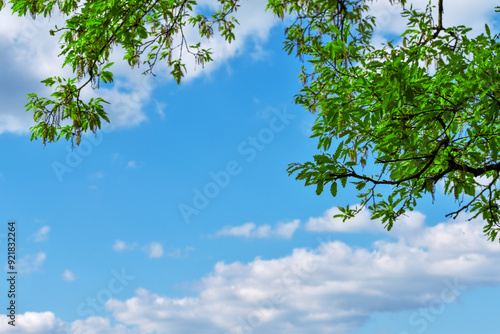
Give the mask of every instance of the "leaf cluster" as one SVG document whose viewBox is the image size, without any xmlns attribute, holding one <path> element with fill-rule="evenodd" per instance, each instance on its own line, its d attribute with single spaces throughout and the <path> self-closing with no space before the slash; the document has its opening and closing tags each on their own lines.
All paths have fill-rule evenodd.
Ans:
<svg viewBox="0 0 500 334">
<path fill-rule="evenodd" d="M 288 172 L 307 185 L 315 185 L 318 194 L 330 183 L 333 197 L 337 194 L 337 180 L 350 180 L 356 187 L 361 204 L 358 208 L 342 208 L 340 216 L 345 220 L 353 217 L 365 207 L 370 211 L 372 219 L 381 219 L 385 227 L 390 230 L 398 217 L 415 208 L 418 199 L 428 192 L 434 197 L 437 183 L 444 182 L 445 194 L 453 196 L 459 204 L 459 209 L 447 215 L 456 218 L 461 211 L 473 211 L 473 219 L 480 216 L 487 222 L 483 230 L 492 242 L 500 229 L 499 192 L 497 186 L 500 168 L 498 156 L 500 125 L 500 50 L 499 35 L 492 35 L 487 24 L 484 33 L 474 38 L 466 37 L 471 29 L 464 26 L 442 27 L 442 0 L 440 4 L 438 23 L 434 21 L 430 2 L 425 11 L 417 11 L 411 7 L 403 10 L 402 15 L 408 18 L 408 28 L 400 37 L 400 44 L 389 41 L 379 49 L 370 45 L 376 19 L 363 14 L 367 9 L 365 1 L 329 1 L 332 7 L 320 7 L 327 1 L 311 1 L 318 5 L 316 14 L 304 13 L 304 20 L 288 31 L 285 48 L 307 58 L 310 69 L 309 74 L 304 67 L 300 78 L 305 86 L 296 97 L 296 103 L 318 115 L 312 130 L 322 154 L 314 156 L 314 161 L 289 165 Z M 368 158 L 378 170 L 372 174 L 364 173 Z M 300 13 L 304 10 L 287 1 L 286 9 Z M 478 176 L 487 179 L 487 184 L 478 183 Z M 390 190 L 388 196 L 382 193 L 380 187 Z M 332 149 L 332 143 L 341 141 Z"/>
<path fill-rule="evenodd" d="M 65 57 L 63 66 L 69 66 L 75 76 L 71 78 L 50 77 L 41 82 L 55 89 L 49 97 L 40 97 L 35 93 L 28 94 L 27 110 L 32 110 L 36 124 L 31 130 L 31 140 L 41 138 L 44 143 L 56 141 L 62 137 L 66 139 L 76 139 L 76 145 L 80 143 L 81 133 L 89 130 L 94 132 L 101 127 L 102 120 L 110 122 L 102 104 L 107 102 L 100 98 L 82 101 L 81 94 L 82 89 L 90 84 L 92 88 L 97 89 L 101 83 L 113 83 L 113 74 L 109 68 L 114 64 L 108 60 L 113 48 L 118 46 L 125 50 L 124 60 L 132 67 L 142 65 L 147 66 L 143 74 L 152 74 L 157 61 L 165 60 L 170 68 L 172 76 L 179 84 L 186 71 L 183 56 L 183 51 L 195 58 L 196 64 L 203 65 L 212 60 L 210 50 L 202 48 L 200 43 L 190 44 L 185 35 L 186 26 L 197 27 L 201 37 L 209 39 L 214 33 L 214 27 L 230 43 L 234 38 L 234 29 L 238 21 L 232 15 L 238 8 L 238 0 L 217 0 L 219 7 L 217 11 L 204 15 L 196 13 L 204 11 L 195 0 L 90 0 L 86 1 L 72 0 L 11 0 L 13 14 L 21 16 L 31 15 L 33 19 L 40 15 L 47 17 L 59 12 L 68 17 L 63 27 L 56 26 L 48 32 L 53 36 L 59 36 L 61 51 L 60 56 Z"/>
</svg>

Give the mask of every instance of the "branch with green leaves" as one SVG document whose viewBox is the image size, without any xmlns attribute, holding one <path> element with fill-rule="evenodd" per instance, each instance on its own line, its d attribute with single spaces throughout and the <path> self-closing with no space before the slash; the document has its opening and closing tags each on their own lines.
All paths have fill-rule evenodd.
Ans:
<svg viewBox="0 0 500 334">
<path fill-rule="evenodd" d="M 374 28 L 360 17 L 343 22 L 345 32 L 341 33 L 339 27 L 329 29 L 337 34 L 317 39 L 300 36 L 288 36 L 289 43 L 299 40 L 308 45 L 301 48 L 309 59 L 311 75 L 305 73 L 304 87 L 296 98 L 297 103 L 318 114 L 311 136 L 319 139 L 318 148 L 322 151 L 311 162 L 290 164 L 288 169 L 289 175 L 296 173 L 296 179 L 305 181 L 305 185 L 315 185 L 317 194 L 321 194 L 325 186 L 329 184 L 332 196 L 337 196 L 338 180 L 344 188 L 349 180 L 355 185 L 361 205 L 357 208 L 345 207 L 338 216 L 344 220 L 351 218 L 365 208 L 370 211 L 372 219 L 381 219 L 387 229 L 391 229 L 397 218 L 416 207 L 418 199 L 428 192 L 434 197 L 438 182 L 444 182 L 444 194 L 453 196 L 460 206 L 458 210 L 447 215 L 456 218 L 461 211 L 470 211 L 475 213 L 471 220 L 480 216 L 487 222 L 484 231 L 491 241 L 495 240 L 500 227 L 500 212 L 497 204 L 500 199 L 497 183 L 500 170 L 498 155 L 500 147 L 500 84 L 499 35 L 492 35 L 487 24 L 484 33 L 472 39 L 465 34 L 471 29 L 463 26 L 444 28 L 442 22 L 443 9 L 441 0 L 438 12 L 438 24 L 434 22 L 430 4 L 423 13 L 410 8 L 403 11 L 402 15 L 408 18 L 408 29 L 400 36 L 402 43 L 397 46 L 390 42 L 378 50 L 369 44 Z M 360 32 L 360 24 L 366 32 L 364 40 L 354 38 L 347 30 Z M 364 167 L 371 158 L 373 168 L 378 168 L 374 174 L 364 174 Z M 328 152 L 335 140 L 339 143 L 333 154 Z M 477 181 L 477 176 L 492 181 L 485 185 Z M 464 205 L 464 196 L 468 196 L 472 199 Z M 314 18 L 306 24 L 314 26 Z M 385 193 L 379 191 L 384 186 Z"/>
<path fill-rule="evenodd" d="M 199 37 L 208 39 L 214 35 L 214 26 L 229 43 L 235 38 L 233 31 L 238 21 L 231 15 L 239 8 L 238 0 L 218 0 L 220 8 L 209 15 L 197 14 L 201 10 L 195 0 L 156 0 L 152 1 L 102 0 L 81 2 L 70 0 L 11 0 L 13 14 L 21 16 L 30 15 L 35 19 L 37 15 L 50 16 L 57 12 L 69 16 L 64 27 L 55 27 L 48 32 L 53 36 L 58 35 L 62 50 L 59 56 L 64 56 L 63 66 L 70 66 L 76 77 L 70 78 L 51 77 L 42 81 L 46 86 L 54 87 L 54 92 L 48 97 L 40 97 L 35 93 L 28 94 L 27 110 L 32 110 L 36 124 L 31 130 L 31 140 L 41 138 L 44 143 L 57 141 L 62 138 L 75 140 L 76 144 L 80 144 L 82 132 L 100 129 L 103 121 L 110 122 L 102 104 L 108 103 L 101 98 L 90 99 L 86 102 L 81 100 L 81 90 L 90 84 L 93 89 L 99 88 L 100 83 L 113 83 L 113 74 L 109 68 L 115 63 L 108 61 L 113 47 L 122 47 L 125 51 L 124 59 L 131 67 L 145 65 L 146 69 L 143 74 L 152 74 L 157 61 L 165 60 L 171 69 L 170 73 L 179 85 L 186 71 L 183 56 L 183 50 L 195 58 L 195 63 L 203 65 L 212 60 L 210 50 L 201 48 L 201 43 L 192 44 L 186 39 L 185 30 L 187 25 L 198 27 Z"/>
</svg>

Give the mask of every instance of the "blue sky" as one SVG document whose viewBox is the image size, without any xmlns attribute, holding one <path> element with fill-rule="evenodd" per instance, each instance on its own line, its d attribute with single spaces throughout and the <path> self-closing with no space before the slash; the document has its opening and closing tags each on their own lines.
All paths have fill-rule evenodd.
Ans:
<svg viewBox="0 0 500 334">
<path fill-rule="evenodd" d="M 6 233 L 9 219 L 17 222 L 18 280 L 18 325 L 12 329 L 3 315 L 0 325 L 1 333 L 134 333 L 318 333 L 387 334 L 498 333 L 494 309 L 500 295 L 500 245 L 485 241 L 481 220 L 467 222 L 467 213 L 452 221 L 444 216 L 457 207 L 453 200 L 438 194 L 433 205 L 430 197 L 421 199 L 418 210 L 401 219 L 390 233 L 383 230 L 379 221 L 370 221 L 366 212 L 347 224 L 332 218 L 338 205 L 357 204 L 354 189 L 348 186 L 334 199 L 326 192 L 320 196 L 286 174 L 287 163 L 307 161 L 316 153 L 316 140 L 308 138 L 315 116 L 293 104 L 293 97 L 299 90 L 300 61 L 282 51 L 283 25 L 271 15 L 262 15 L 265 1 L 243 2 L 236 42 L 228 46 L 218 39 L 211 40 L 215 61 L 202 69 L 191 70 L 180 87 L 165 75 L 166 68 L 159 66 L 157 79 L 147 78 L 121 64 L 116 64 L 116 82 L 97 91 L 85 91 L 86 96 L 102 96 L 112 103 L 108 109 L 113 125 L 95 135 L 86 136 L 74 151 L 66 141 L 47 145 L 28 141 L 32 115 L 23 110 L 26 92 L 47 93 L 37 82 L 55 73 L 68 74 L 57 57 L 57 41 L 46 32 L 59 18 L 50 21 L 13 18 L 5 8 L 0 14 L 0 101 L 0 152 L 3 157 L 0 167 L 0 233 Z M 491 1 L 456 1 L 444 10 L 449 24 L 465 24 L 480 30 L 486 21 L 497 32 Z M 373 12 L 382 18 L 376 39 L 400 31 L 405 26 L 395 10 L 381 1 L 374 3 Z M 5 313 L 7 284 L 4 278 L 0 284 L 0 302 Z M 5 255 L 5 234 L 0 240 Z"/>
</svg>

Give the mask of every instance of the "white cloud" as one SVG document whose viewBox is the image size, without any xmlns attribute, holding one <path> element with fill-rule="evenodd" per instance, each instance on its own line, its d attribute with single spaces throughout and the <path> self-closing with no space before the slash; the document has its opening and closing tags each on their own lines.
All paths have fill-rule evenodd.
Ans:
<svg viewBox="0 0 500 334">
<path fill-rule="evenodd" d="M 97 317 L 90 317 L 84 320 L 77 320 L 72 323 L 70 327 L 71 334 L 86 334 L 90 333 L 101 334 L 134 334 L 138 331 L 134 331 L 121 324 L 111 325 L 109 318 Z"/>
<path fill-rule="evenodd" d="M 127 163 L 127 167 L 132 168 L 137 168 L 138 166 L 137 162 L 133 160 L 132 160 Z"/>
<path fill-rule="evenodd" d="M 254 60 L 261 60 L 267 55 L 266 51 L 262 48 L 263 44 L 267 42 L 271 29 L 276 25 L 280 24 L 280 20 L 271 13 L 265 11 L 267 0 L 240 1 L 241 6 L 235 14 L 235 16 L 239 23 L 236 27 L 234 31 L 236 38 L 230 44 L 225 41 L 223 37 L 215 35 L 208 41 L 199 39 L 197 28 L 187 29 L 185 34 L 189 40 L 200 40 L 202 48 L 210 48 L 213 53 L 211 56 L 215 60 L 207 64 L 202 72 L 196 65 L 193 58 L 186 58 L 186 65 L 188 72 L 186 79 L 189 80 L 204 74 L 209 74 L 223 64 L 228 65 L 228 60 L 240 56 L 245 53 L 249 53 Z M 215 11 L 219 10 L 220 2 L 213 0 L 203 0 L 198 2 L 201 6 L 205 6 Z M 227 71 L 231 71 L 230 66 Z"/>
<path fill-rule="evenodd" d="M 0 333 L 14 333 L 18 334 L 31 333 L 43 334 L 47 333 L 56 334 L 66 334 L 65 327 L 65 323 L 60 319 L 55 317 L 54 312 L 26 312 L 23 314 L 17 314 L 16 319 L 15 326 L 12 326 L 7 323 L 8 318 L 4 315 L 2 315 L 3 321 L 0 322 Z"/>
<path fill-rule="evenodd" d="M 161 118 L 161 119 L 165 119 L 165 113 L 164 111 L 167 105 L 164 103 L 160 102 L 156 100 L 155 99 L 155 104 L 156 108 L 155 110 L 157 113 Z"/>
<path fill-rule="evenodd" d="M 341 218 L 332 218 L 336 215 L 342 213 L 336 206 L 325 211 L 324 215 L 320 217 L 310 217 L 305 226 L 306 230 L 314 232 L 338 232 L 347 233 L 386 232 L 381 219 L 371 220 L 369 211 L 362 209 L 360 213 L 353 218 L 343 222 Z M 409 212 L 398 218 L 388 235 L 404 238 L 412 235 L 422 230 L 424 226 L 425 215 L 417 211 Z M 354 208 L 360 206 L 357 204 L 350 207 Z"/>
<path fill-rule="evenodd" d="M 225 227 L 221 230 L 216 233 L 216 235 L 221 236 L 239 236 L 250 237 L 251 231 L 255 229 L 255 227 L 256 227 L 254 223 L 246 223 L 242 225 L 234 227 Z"/>
<path fill-rule="evenodd" d="M 114 251 L 118 252 L 122 252 L 126 250 L 132 250 L 138 245 L 135 243 L 127 244 L 127 243 L 121 240 L 116 240 L 112 247 Z"/>
<path fill-rule="evenodd" d="M 34 235 L 34 241 L 36 242 L 40 242 L 48 239 L 48 235 L 50 231 L 50 226 L 42 226 L 39 231 L 37 231 Z"/>
<path fill-rule="evenodd" d="M 69 324 L 56 317 L 53 312 L 26 312 L 23 314 L 17 314 L 16 319 L 15 326 L 11 326 L 5 321 L 0 322 L 0 333 L 33 334 L 86 334 L 90 333 L 97 334 L 137 334 L 139 331 L 128 328 L 122 324 L 111 325 L 110 319 L 101 317 L 91 317 L 81 320 L 77 320 Z M 4 314 L 1 318 L 9 320 Z"/>
<path fill-rule="evenodd" d="M 295 231 L 300 225 L 300 221 L 299 220 L 295 220 L 289 223 L 285 223 L 279 222 L 275 230 L 273 231 L 275 235 L 288 239 L 290 239 L 293 235 Z"/>
<path fill-rule="evenodd" d="M 443 25 L 447 27 L 463 25 L 473 28 L 469 35 L 473 36 L 478 35 L 484 32 L 484 25 L 488 24 L 494 33 L 493 25 L 495 12 L 494 11 L 495 4 L 488 0 L 479 0 L 475 1 L 463 0 L 454 0 L 452 1 L 444 1 Z M 401 16 L 402 7 L 399 5 L 391 6 L 388 1 L 377 1 L 369 3 L 370 9 L 369 14 L 377 18 L 375 31 L 376 35 L 374 37 L 378 44 L 388 40 L 382 36 L 387 36 L 392 35 L 391 39 L 396 35 L 398 36 L 407 29 L 407 19 Z M 415 9 L 424 10 L 429 0 L 410 0 L 405 7 L 409 9 L 411 4 Z M 436 7 L 433 11 L 433 17 L 437 19 L 437 4 L 438 0 L 433 0 L 432 3 Z"/>
<path fill-rule="evenodd" d="M 25 111 L 26 93 L 37 91 L 42 94 L 49 91 L 39 82 L 50 75 L 69 74 L 68 69 L 61 70 L 62 62 L 57 60 L 57 55 L 59 51 L 56 38 L 50 38 L 48 31 L 57 20 L 40 19 L 35 21 L 28 18 L 20 18 L 11 14 L 10 3 L 0 13 L 0 52 L 2 77 L 0 79 L 0 98 L 2 102 L 2 107 L 0 111 L 0 133 L 11 132 L 18 134 L 26 133 L 29 127 L 33 125 L 32 113 Z"/>
<path fill-rule="evenodd" d="M 119 153 L 115 153 L 112 155 L 112 159 L 111 163 L 114 164 L 121 158 Z"/>
<path fill-rule="evenodd" d="M 96 180 L 104 178 L 104 173 L 102 171 L 98 171 L 94 173 L 93 173 L 90 174 L 89 177 L 91 180 Z"/>
<path fill-rule="evenodd" d="M 164 253 L 163 247 L 161 243 L 157 242 L 152 242 L 143 248 L 150 258 L 160 258 Z"/>
<path fill-rule="evenodd" d="M 425 307 L 436 302 L 445 304 L 455 301 L 463 291 L 481 285 L 500 285 L 497 268 L 500 264 L 500 249 L 497 244 L 487 242 L 482 232 L 482 221 L 464 223 L 467 217 L 429 227 L 421 226 L 422 214 L 409 217 L 418 221 L 409 223 L 405 235 L 392 242 L 379 240 L 370 248 L 355 248 L 339 241 L 326 240 L 315 250 L 298 248 L 290 255 L 279 259 L 263 260 L 258 258 L 248 263 L 217 263 L 212 272 L 201 279 L 198 285 L 200 293 L 194 297 L 170 298 L 140 288 L 136 292 L 136 296 L 124 301 L 113 299 L 107 302 L 106 308 L 113 313 L 115 319 L 124 324 L 138 326 L 142 331 L 162 333 L 193 332 L 202 327 L 206 333 L 243 333 L 256 332 L 264 334 L 289 332 L 292 327 L 294 333 L 343 333 L 355 330 L 366 322 L 372 314 L 380 312 L 397 312 Z"/>
<path fill-rule="evenodd" d="M 159 258 L 163 256 L 164 252 L 163 245 L 158 242 L 150 242 L 140 248 L 151 258 Z M 121 240 L 116 240 L 112 247 L 114 251 L 118 252 L 122 252 L 127 250 L 130 251 L 134 249 L 138 246 L 137 243 L 127 243 Z M 167 256 L 174 257 L 180 257 L 184 255 L 183 251 L 179 249 L 173 252 L 167 254 Z M 190 247 L 186 247 L 185 252 L 191 251 Z"/>
<path fill-rule="evenodd" d="M 63 272 L 62 276 L 63 280 L 68 281 L 75 281 L 76 279 L 76 278 L 73 272 L 68 269 L 67 269 Z"/>
<path fill-rule="evenodd" d="M 456 221 L 450 221 L 430 227 L 422 224 L 424 215 L 418 213 L 407 218 L 412 222 L 401 223 L 406 229 L 396 233 L 397 241 L 378 240 L 370 248 L 353 247 L 336 240 L 323 240 L 316 249 L 297 248 L 289 255 L 281 258 L 265 260 L 257 258 L 247 263 L 217 263 L 211 272 L 198 281 L 196 294 L 189 297 L 175 298 L 160 295 L 141 288 L 136 290 L 135 296 L 125 300 L 109 299 L 105 305 L 106 310 L 112 313 L 113 319 L 93 317 L 74 321 L 69 327 L 75 334 L 84 333 L 197 333 L 202 327 L 205 334 L 228 333 L 257 333 L 264 334 L 292 332 L 296 334 L 317 333 L 343 333 L 354 331 L 364 324 L 372 314 L 398 312 L 449 304 L 458 300 L 463 292 L 482 285 L 491 286 L 499 285 L 500 247 L 486 240 L 482 232 L 483 221 L 465 222 L 470 216 L 463 215 Z M 63 323 L 50 312 L 21 315 L 16 333 L 62 333 Z M 2 321 L 0 330 L 7 333 L 14 332 Z M 415 311 L 416 318 L 423 316 Z"/>
<path fill-rule="evenodd" d="M 23 257 L 19 260 L 17 266 L 18 273 L 29 274 L 33 272 L 39 271 L 43 265 L 43 264 L 46 259 L 46 254 L 43 252 L 39 252 L 35 254 L 29 254 Z"/>
<path fill-rule="evenodd" d="M 194 248 L 189 246 L 188 246 L 183 249 L 179 248 L 178 248 L 171 252 L 166 253 L 165 255 L 166 257 L 179 258 L 187 257 L 188 256 L 190 252 L 194 251 Z"/>
<path fill-rule="evenodd" d="M 292 222 L 286 223 L 281 222 L 277 224 L 275 228 L 273 228 L 269 225 L 262 225 L 257 227 L 254 223 L 246 223 L 242 225 L 233 227 L 227 226 L 216 232 L 216 236 L 231 236 L 244 237 L 259 238 L 278 237 L 288 239 L 292 237 L 295 231 L 300 225 L 300 220 L 293 220 Z"/>
<path fill-rule="evenodd" d="M 379 221 L 370 219 L 369 211 L 363 210 L 353 218 L 343 223 L 341 218 L 333 218 L 333 216 L 341 213 L 337 206 L 326 211 L 322 217 L 311 217 L 305 225 L 306 230 L 318 232 L 360 232 L 383 231 L 383 227 Z M 358 206 L 356 205 L 351 207 L 354 208 Z"/>
</svg>

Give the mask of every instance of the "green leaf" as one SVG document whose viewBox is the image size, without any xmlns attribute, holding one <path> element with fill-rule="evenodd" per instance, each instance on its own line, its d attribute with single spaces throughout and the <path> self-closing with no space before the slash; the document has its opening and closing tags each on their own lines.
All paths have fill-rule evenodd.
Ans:
<svg viewBox="0 0 500 334">
<path fill-rule="evenodd" d="M 323 187 L 324 185 L 322 180 L 319 180 L 317 183 L 316 193 L 319 197 L 323 191 Z"/>
<path fill-rule="evenodd" d="M 336 162 L 337 160 L 338 162 L 338 159 L 341 153 L 344 146 L 344 141 L 340 141 L 342 142 L 338 145 L 336 150 L 332 158 L 332 160 Z"/>
<path fill-rule="evenodd" d="M 343 188 L 345 188 L 347 184 L 347 177 L 342 177 L 341 179 L 340 177 L 341 183 Z"/>
<path fill-rule="evenodd" d="M 333 181 L 330 188 L 331 193 L 333 197 L 336 197 L 337 193 L 337 185 L 336 181 Z"/>
<path fill-rule="evenodd" d="M 316 162 L 316 163 L 321 164 L 327 164 L 332 162 L 331 159 L 324 154 L 320 154 L 322 155 L 315 155 L 314 158 Z"/>
<path fill-rule="evenodd" d="M 356 186 L 356 188 L 359 192 L 361 190 L 366 186 L 366 182 L 358 182 Z"/>
<path fill-rule="evenodd" d="M 103 71 L 112 66 L 113 64 L 114 66 L 114 62 L 111 62 L 107 64 L 103 67 L 102 66 L 102 71 Z"/>
</svg>

